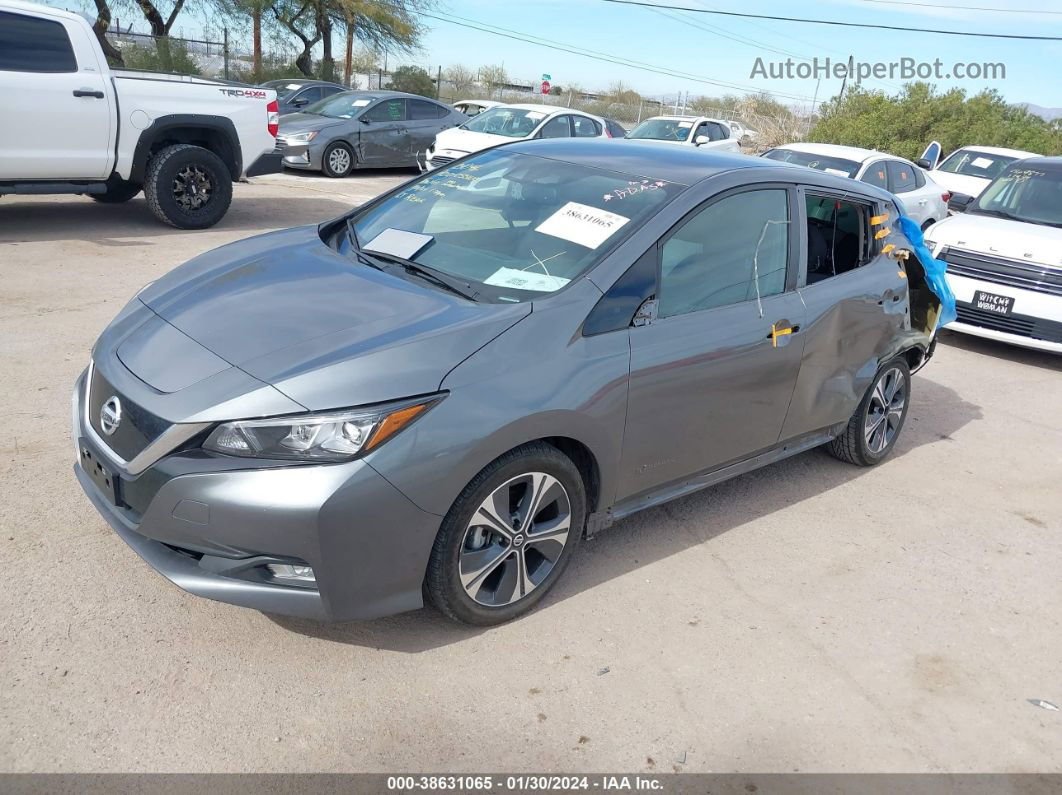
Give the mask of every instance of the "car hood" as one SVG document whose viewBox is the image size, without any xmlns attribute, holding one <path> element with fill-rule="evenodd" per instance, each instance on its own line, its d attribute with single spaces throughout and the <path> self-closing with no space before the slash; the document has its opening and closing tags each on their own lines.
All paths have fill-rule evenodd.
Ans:
<svg viewBox="0 0 1062 795">
<path fill-rule="evenodd" d="M 283 115 L 280 120 L 278 138 L 289 134 L 319 130 L 342 124 L 348 120 L 298 112 Z"/>
<path fill-rule="evenodd" d="M 262 235 L 213 250 L 173 270 L 139 294 L 140 302 L 198 346 L 161 345 L 152 352 L 139 345 L 137 361 L 159 360 L 188 350 L 196 361 L 173 362 L 173 368 L 185 371 L 184 382 L 193 380 L 202 366 L 204 379 L 218 370 L 219 359 L 277 390 L 308 409 L 317 410 L 373 403 L 436 391 L 447 373 L 472 353 L 531 312 L 531 304 L 479 304 L 416 281 L 411 281 L 358 264 L 323 244 L 315 227 L 309 226 Z M 163 392 L 166 384 L 152 384 L 152 375 L 142 366 L 143 380 Z M 135 374 L 138 367 L 125 363 Z"/>
<path fill-rule="evenodd" d="M 933 181 L 942 186 L 951 193 L 960 193 L 977 197 L 990 183 L 990 179 L 941 171 L 933 170 L 928 173 Z"/>
<path fill-rule="evenodd" d="M 505 136 L 471 131 L 459 128 L 451 128 L 438 133 L 435 140 L 435 150 L 449 150 L 463 154 L 476 152 L 518 139 Z"/>
<path fill-rule="evenodd" d="M 933 242 L 968 250 L 1021 261 L 1062 268 L 1062 228 L 1052 227 L 1003 219 L 974 213 L 954 215 L 930 227 L 926 234 L 927 239 Z"/>
</svg>

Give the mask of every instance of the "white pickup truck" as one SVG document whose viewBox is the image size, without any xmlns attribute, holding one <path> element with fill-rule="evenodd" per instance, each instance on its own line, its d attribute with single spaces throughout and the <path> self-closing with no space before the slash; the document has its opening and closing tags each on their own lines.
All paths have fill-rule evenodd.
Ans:
<svg viewBox="0 0 1062 795">
<path fill-rule="evenodd" d="M 100 202 L 124 202 L 143 190 L 151 210 L 161 221 L 182 229 L 209 228 L 224 216 L 231 201 L 233 180 L 282 170 L 281 156 L 274 153 L 279 117 L 276 92 L 198 78 L 110 69 L 89 22 L 76 14 L 18 0 L 0 0 L 0 101 L 7 110 L 0 123 L 0 194 L 85 194 Z"/>
</svg>

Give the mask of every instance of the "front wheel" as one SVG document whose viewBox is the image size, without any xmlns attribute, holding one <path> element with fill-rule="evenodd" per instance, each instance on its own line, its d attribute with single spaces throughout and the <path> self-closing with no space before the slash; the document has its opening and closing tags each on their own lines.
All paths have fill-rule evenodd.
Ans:
<svg viewBox="0 0 1062 795">
<path fill-rule="evenodd" d="M 180 144 L 167 147 L 154 154 L 149 162 L 144 191 L 150 207 L 158 219 L 179 229 L 203 229 L 214 225 L 226 214 L 232 199 L 232 180 L 228 168 L 218 156 L 205 148 L 187 144 Z"/>
<path fill-rule="evenodd" d="M 329 145 L 322 154 L 322 171 L 327 177 L 340 178 L 348 176 L 354 168 L 354 156 L 352 150 L 345 144 L 337 142 Z"/>
<path fill-rule="evenodd" d="M 860 466 L 872 466 L 884 460 L 892 450 L 902 429 L 910 403 L 911 376 L 908 364 L 901 358 L 895 358 L 879 369 L 874 381 L 853 415 L 843 433 L 828 443 L 827 450 L 838 459 Z"/>
<path fill-rule="evenodd" d="M 427 599 L 452 620 L 474 625 L 487 626 L 503 623 L 529 611 L 558 580 L 580 542 L 586 514 L 586 499 L 582 476 L 569 458 L 549 444 L 535 443 L 515 449 L 491 463 L 469 483 L 447 514 L 433 548 L 425 581 Z"/>
</svg>

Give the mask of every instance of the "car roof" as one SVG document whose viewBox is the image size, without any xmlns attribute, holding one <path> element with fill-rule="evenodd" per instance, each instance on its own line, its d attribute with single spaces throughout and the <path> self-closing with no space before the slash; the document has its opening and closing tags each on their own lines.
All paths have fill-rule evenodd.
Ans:
<svg viewBox="0 0 1062 795">
<path fill-rule="evenodd" d="M 882 151 L 842 145 L 816 143 L 796 142 L 782 145 L 776 148 L 804 152 L 824 156 L 832 156 L 855 161 L 861 163 L 882 157 L 909 162 L 905 159 Z"/>
<path fill-rule="evenodd" d="M 730 124 L 727 121 L 713 117 L 690 115 L 658 115 L 643 120 L 643 121 L 656 120 L 679 121 L 707 121 L 716 122 L 724 124 Z"/>
<path fill-rule="evenodd" d="M 1047 168 L 1053 170 L 1062 169 L 1062 156 L 1044 156 L 1039 155 L 1029 158 L 1023 158 L 1021 161 L 1022 165 L 1033 168 Z"/>
<path fill-rule="evenodd" d="M 453 103 L 454 105 L 461 104 L 475 104 L 487 107 L 493 107 L 502 105 L 503 103 L 497 101 L 481 99 L 460 99 Z"/>
<path fill-rule="evenodd" d="M 319 85 L 341 85 L 332 81 L 328 81 L 310 78 L 287 78 L 285 79 L 278 79 L 267 81 L 261 84 L 262 86 L 282 84 L 295 84 L 300 86 Z"/>
<path fill-rule="evenodd" d="M 789 168 L 809 172 L 805 167 L 751 156 L 715 151 L 706 151 L 693 147 L 675 146 L 667 142 L 624 139 L 620 144 L 614 140 L 598 138 L 555 138 L 557 139 L 523 140 L 503 145 L 504 149 L 569 163 L 668 180 L 677 184 L 689 185 L 719 173 L 742 168 Z M 850 180 L 843 178 L 843 184 L 851 184 Z"/>
<path fill-rule="evenodd" d="M 1043 157 L 1040 154 L 1026 151 L 1007 148 L 975 145 L 968 145 L 959 147 L 953 151 L 970 150 L 995 155 L 1015 157 L 1022 159 L 1034 157 Z"/>
<path fill-rule="evenodd" d="M 78 20 L 87 21 L 84 17 L 79 14 L 61 9 L 32 2 L 23 2 L 20 0 L 4 0 L 0 4 L 3 8 L 44 14 L 55 17 L 71 20 Z"/>
</svg>

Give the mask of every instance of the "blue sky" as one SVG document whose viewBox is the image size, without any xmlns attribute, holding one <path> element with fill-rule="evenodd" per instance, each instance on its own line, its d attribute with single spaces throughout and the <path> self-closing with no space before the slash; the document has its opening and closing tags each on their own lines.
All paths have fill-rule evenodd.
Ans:
<svg viewBox="0 0 1062 795">
<path fill-rule="evenodd" d="M 922 62 L 940 58 L 947 72 L 955 62 L 1002 62 L 1006 67 L 1006 79 L 932 81 L 943 87 L 959 86 L 975 92 L 985 87 L 997 88 L 1009 101 L 1062 107 L 1062 82 L 1056 75 L 1062 56 L 1062 42 L 1035 42 L 947 36 L 745 19 L 694 13 L 662 12 L 593 0 L 446 0 L 442 8 L 450 14 L 583 48 L 728 83 L 808 98 L 815 94 L 816 80 L 768 80 L 749 77 L 756 59 L 784 61 L 788 56 L 777 49 L 808 58 L 843 60 L 850 54 L 865 62 L 896 61 L 905 56 Z M 533 80 L 548 72 L 559 85 L 576 83 L 592 91 L 621 80 L 647 95 L 728 93 L 729 89 L 563 53 L 429 19 L 431 30 L 416 61 L 425 65 L 502 63 L 512 76 Z M 988 12 L 891 4 L 866 0 L 825 0 L 801 4 L 771 0 L 650 0 L 691 7 L 894 25 L 988 32 L 1062 36 L 1062 2 L 1015 1 L 1014 8 L 1037 9 L 1040 13 Z M 1008 0 L 917 0 L 938 5 L 1003 7 Z M 866 86 L 893 92 L 903 81 L 898 78 L 883 81 L 867 80 Z M 819 100 L 837 93 L 841 80 L 822 80 Z M 802 101 L 779 96 L 790 104 Z"/>
</svg>

